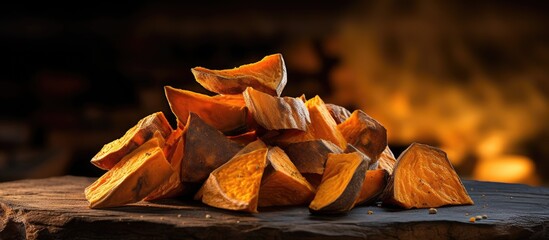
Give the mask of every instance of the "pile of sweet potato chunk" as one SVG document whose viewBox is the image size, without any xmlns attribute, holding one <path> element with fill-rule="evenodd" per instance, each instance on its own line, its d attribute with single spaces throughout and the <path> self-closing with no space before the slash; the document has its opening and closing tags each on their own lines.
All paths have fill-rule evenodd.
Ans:
<svg viewBox="0 0 549 240">
<path fill-rule="evenodd" d="M 196 81 L 216 95 L 211 96 L 165 86 L 165 95 L 172 111 L 177 118 L 177 126 L 174 130 L 162 112 L 154 113 L 142 119 L 119 139 L 105 145 L 91 160 L 94 165 L 108 171 L 84 190 L 91 208 L 114 207 L 141 201 L 175 197 L 188 197 L 218 208 L 256 213 L 258 207 L 300 205 L 308 205 L 312 214 L 337 214 L 346 213 L 356 206 L 381 202 L 385 205 L 399 206 L 403 208 L 425 208 L 473 203 L 444 152 L 431 146 L 414 143 L 396 159 L 387 145 L 387 131 L 380 123 L 361 110 L 350 111 L 340 106 L 326 103 L 318 96 L 308 99 L 304 96 L 296 97 L 279 97 L 287 82 L 286 68 L 281 54 L 272 54 L 257 62 L 226 70 L 215 70 L 199 67 L 191 69 Z"/>
</svg>

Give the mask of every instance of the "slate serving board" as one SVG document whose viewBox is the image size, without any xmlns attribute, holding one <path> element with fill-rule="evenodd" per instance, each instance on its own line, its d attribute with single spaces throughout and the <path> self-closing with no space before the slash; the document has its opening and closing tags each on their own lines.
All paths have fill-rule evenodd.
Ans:
<svg viewBox="0 0 549 240">
<path fill-rule="evenodd" d="M 463 181 L 476 205 L 470 206 L 440 207 L 437 214 L 429 214 L 427 209 L 402 210 L 372 206 L 357 207 L 346 216 L 311 216 L 306 207 L 262 208 L 258 214 L 250 214 L 227 211 L 208 207 L 198 202 L 169 199 L 153 203 L 143 202 L 123 207 L 101 210 L 89 209 L 83 193 L 84 188 L 96 179 L 83 177 L 65 176 L 52 178 L 32 180 L 24 180 L 0 183 L 0 239 L 268 239 L 485 239 L 549 239 L 549 188 L 512 184 L 472 181 Z M 473 223 L 469 222 L 469 217 L 486 214 L 488 218 Z"/>
</svg>

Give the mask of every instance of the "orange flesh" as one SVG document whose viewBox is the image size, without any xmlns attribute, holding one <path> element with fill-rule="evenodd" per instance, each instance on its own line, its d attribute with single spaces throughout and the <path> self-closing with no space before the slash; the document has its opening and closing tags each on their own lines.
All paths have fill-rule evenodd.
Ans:
<svg viewBox="0 0 549 240">
<path fill-rule="evenodd" d="M 210 173 L 231 159 L 242 147 L 238 144 L 230 140 L 222 133 L 206 123 L 195 113 L 191 113 L 186 124 L 184 138 L 185 150 L 184 157 L 181 162 L 181 178 L 183 182 L 187 182 L 201 184 L 207 179 Z"/>
<path fill-rule="evenodd" d="M 264 150 L 258 150 L 258 152 L 254 154 L 246 154 L 242 155 L 222 168 L 218 171 L 213 173 L 220 183 L 221 189 L 229 198 L 244 202 L 248 202 L 257 195 L 257 190 L 259 190 L 259 185 L 263 172 L 262 170 L 265 168 Z"/>
<path fill-rule="evenodd" d="M 259 207 L 278 206 L 285 206 L 307 204 L 314 196 L 314 188 L 307 182 L 306 184 L 296 180 L 295 178 L 280 172 L 275 172 L 268 178 L 264 180 L 261 186 L 259 196 Z"/>
<path fill-rule="evenodd" d="M 180 124 L 186 124 L 190 112 L 194 112 L 205 122 L 220 131 L 225 132 L 231 132 L 243 128 L 246 123 L 247 109 L 243 106 L 238 106 L 226 103 L 222 99 L 218 99 L 205 95 L 189 91 L 173 88 L 167 85 L 165 88 L 166 97 L 169 103 L 171 110 L 180 122 Z M 218 116 L 223 116 L 222 118 Z"/>
<path fill-rule="evenodd" d="M 178 128 L 171 133 L 166 139 L 164 144 L 163 147 L 164 154 L 166 157 L 170 162 L 171 164 L 172 159 L 172 155 L 174 154 L 176 147 L 176 146 L 179 142 L 183 133 L 183 129 L 178 127 Z"/>
<path fill-rule="evenodd" d="M 256 150 L 267 148 L 267 146 L 262 140 L 258 139 L 248 144 L 238 152 L 234 155 L 237 156 L 245 154 L 252 152 Z"/>
<path fill-rule="evenodd" d="M 151 139 L 155 139 L 158 140 L 159 144 L 159 147 L 163 147 L 165 145 L 165 141 L 166 141 L 162 134 L 161 135 L 160 131 L 155 131 L 153 134 L 153 138 Z"/>
<path fill-rule="evenodd" d="M 321 177 L 324 171 L 326 161 L 329 153 L 342 153 L 342 151 L 339 147 L 332 143 L 321 139 L 316 140 L 299 142 L 289 144 L 286 148 L 287 153 L 290 158 L 299 171 L 303 174 L 313 174 L 318 175 Z"/>
<path fill-rule="evenodd" d="M 242 94 L 219 94 L 221 95 L 217 95 L 210 97 L 215 100 L 223 102 L 223 103 L 235 106 L 245 106 L 245 102 Z"/>
<path fill-rule="evenodd" d="M 248 87 L 243 93 L 246 105 L 252 114 L 257 123 L 268 130 L 291 129 L 296 129 L 304 131 L 307 129 L 307 125 L 311 122 L 308 111 L 304 103 L 300 99 L 287 97 L 274 97 Z"/>
<path fill-rule="evenodd" d="M 362 185 L 361 190 L 359 196 L 355 202 L 355 204 L 359 204 L 366 201 L 370 201 L 372 197 L 380 194 L 384 189 L 387 183 L 387 174 L 386 170 L 382 169 L 376 170 L 367 170 L 366 173 L 364 182 Z"/>
<path fill-rule="evenodd" d="M 277 147 L 274 147 L 269 150 L 268 158 L 270 163 L 273 167 L 275 171 L 281 172 L 287 175 L 296 177 L 296 180 L 300 180 L 298 181 L 305 183 L 306 181 L 301 175 L 297 169 L 286 154 L 284 152 L 281 148 Z"/>
<path fill-rule="evenodd" d="M 378 160 L 377 170 L 378 169 L 382 169 L 386 170 L 389 174 L 390 175 L 392 175 L 396 161 L 394 155 L 390 149 L 388 145 L 383 152 L 381 154 Z"/>
<path fill-rule="evenodd" d="M 258 90 L 274 96 L 279 96 L 287 82 L 286 70 L 283 58 L 281 54 L 274 54 L 265 57 L 261 60 L 255 63 L 247 64 L 234 69 L 218 70 L 212 70 L 201 67 L 196 67 L 191 70 L 197 81 L 205 88 L 213 92 L 224 94 L 237 94 L 243 92 L 248 87 L 252 87 Z"/>
<path fill-rule="evenodd" d="M 369 116 L 361 110 L 355 110 L 346 121 L 338 125 L 338 129 L 348 142 L 349 143 L 356 147 L 369 157 L 374 162 L 376 162 L 379 156 L 383 151 L 387 145 L 387 140 L 386 129 L 374 119 Z"/>
<path fill-rule="evenodd" d="M 270 206 L 297 205 L 307 203 L 314 196 L 314 189 L 305 179 L 300 173 L 283 150 L 277 147 L 272 147 L 268 153 L 268 160 L 274 170 L 269 176 L 264 177 L 260 188 L 259 199 L 259 206 Z"/>
<path fill-rule="evenodd" d="M 308 126 L 306 131 L 303 132 L 284 134 L 278 137 L 276 141 L 285 145 L 296 142 L 300 142 L 318 139 L 323 139 L 331 142 L 337 145 L 341 148 L 346 148 L 347 143 L 344 137 L 337 128 L 337 124 L 330 114 L 321 98 L 318 95 L 307 101 L 305 104 L 309 112 L 311 122 Z"/>
<path fill-rule="evenodd" d="M 310 131 L 311 129 L 311 135 L 315 136 L 315 139 L 324 139 L 330 141 L 338 146 L 343 149 L 346 147 L 347 143 L 344 137 L 337 128 L 337 125 L 335 121 L 331 116 L 329 112 L 321 98 L 318 95 L 313 98 L 307 101 L 306 105 L 309 111 L 311 118 Z"/>
<path fill-rule="evenodd" d="M 146 141 L 150 139 L 157 130 L 163 137 L 168 137 L 172 130 L 163 113 L 161 112 L 157 112 L 142 119 L 134 126 L 127 131 L 122 137 L 104 145 L 100 151 L 92 158 L 91 163 L 100 168 L 106 170 L 110 169 L 127 154 L 128 154 Z"/>
<path fill-rule="evenodd" d="M 180 174 L 181 164 L 184 154 L 184 139 L 182 136 L 174 147 L 173 154 L 172 152 L 170 163 L 172 167 L 177 173 L 178 177 Z"/>
<path fill-rule="evenodd" d="M 181 181 L 180 174 L 181 162 L 183 155 L 183 149 L 184 145 L 183 143 L 183 139 L 179 133 L 175 133 L 179 135 L 179 139 L 172 148 L 173 148 L 170 163 L 171 166 L 174 171 L 173 172 L 167 181 L 162 184 L 145 198 L 144 200 L 153 200 L 172 197 L 181 194 L 183 191 L 183 185 Z"/>
<path fill-rule="evenodd" d="M 309 207 L 314 210 L 318 210 L 336 201 L 346 188 L 353 176 L 355 171 L 364 159 L 357 153 L 348 153 L 346 154 L 329 154 L 324 173 L 321 183 L 314 198 Z"/>
<path fill-rule="evenodd" d="M 473 204 L 472 200 L 463 186 L 459 177 L 448 160 L 445 153 L 438 149 L 425 145 L 413 143 L 406 151 L 402 153 L 397 162 L 397 165 L 393 174 L 394 188 L 394 201 L 405 208 L 422 208 L 437 207 L 447 205 Z"/>
<path fill-rule="evenodd" d="M 236 210 L 242 210 L 252 212 L 257 212 L 257 204 L 260 184 L 264 169 L 266 165 L 266 159 L 267 149 L 263 148 L 249 153 L 236 156 L 213 172 L 212 172 L 200 191 L 201 196 L 204 203 L 214 207 Z"/>
<path fill-rule="evenodd" d="M 120 161 L 110 170 L 97 180 L 85 189 L 85 195 L 89 202 L 91 208 L 111 207 L 125 205 L 123 204 L 139 201 L 145 197 L 157 187 L 163 183 L 173 172 L 160 147 L 160 142 L 157 138 L 153 138 L 142 145 L 131 153 L 126 156 Z"/>
<path fill-rule="evenodd" d="M 151 149 L 157 148 L 161 145 L 159 139 L 153 138 L 140 146 L 140 147 L 132 152 L 127 156 L 122 159 L 125 161 L 121 161 L 116 165 L 112 169 L 112 171 L 108 171 L 104 174 L 100 178 L 85 189 L 86 195 L 93 193 L 95 193 L 89 197 L 99 197 L 102 195 L 98 193 L 94 191 L 98 188 L 100 188 L 106 184 L 114 184 L 117 179 L 121 176 L 125 176 L 125 172 L 118 170 L 124 166 L 130 160 L 132 156 L 138 156 L 142 155 Z M 106 190 L 110 189 L 110 187 L 105 187 Z"/>
</svg>

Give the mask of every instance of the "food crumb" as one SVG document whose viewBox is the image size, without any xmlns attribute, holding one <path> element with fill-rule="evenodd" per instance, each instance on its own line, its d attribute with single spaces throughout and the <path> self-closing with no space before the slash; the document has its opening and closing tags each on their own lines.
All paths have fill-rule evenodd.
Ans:
<svg viewBox="0 0 549 240">
<path fill-rule="evenodd" d="M 482 219 L 487 219 L 488 217 L 485 213 L 483 216 L 482 214 Z"/>
<path fill-rule="evenodd" d="M 465 213 L 465 216 L 469 216 L 469 213 Z"/>
<path fill-rule="evenodd" d="M 237 219 L 236 223 L 240 223 L 239 219 L 238 221 Z"/>
<path fill-rule="evenodd" d="M 205 217 L 206 218 L 208 219 L 212 217 L 211 216 L 210 214 L 206 214 Z"/>
<path fill-rule="evenodd" d="M 429 214 L 437 214 L 437 209 L 435 208 L 431 208 L 428 210 Z"/>
<path fill-rule="evenodd" d="M 469 222 L 473 222 L 473 224 L 476 220 L 476 218 L 475 217 L 471 217 L 470 219 L 469 217 Z"/>
<path fill-rule="evenodd" d="M 480 215 L 478 215 L 474 218 L 477 220 L 481 220 L 482 218 L 482 216 Z"/>
<path fill-rule="evenodd" d="M 370 215 L 372 215 L 374 212 L 372 210 L 368 210 L 367 214 Z"/>
<path fill-rule="evenodd" d="M 180 218 L 181 216 L 181 214 L 178 214 L 177 217 Z"/>
<path fill-rule="evenodd" d="M 145 216 L 141 215 L 140 214 L 140 218 L 143 218 Z"/>
</svg>

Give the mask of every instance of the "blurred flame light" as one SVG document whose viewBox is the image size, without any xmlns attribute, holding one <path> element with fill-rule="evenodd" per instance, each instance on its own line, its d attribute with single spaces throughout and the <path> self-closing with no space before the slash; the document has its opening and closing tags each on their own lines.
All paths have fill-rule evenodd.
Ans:
<svg viewBox="0 0 549 240">
<path fill-rule="evenodd" d="M 474 174 L 474 178 L 478 180 L 515 183 L 524 183 L 532 185 L 539 185 L 539 178 L 533 174 L 535 166 L 531 159 L 523 156 L 505 155 L 501 156 L 494 157 L 485 160 L 481 160 L 477 165 Z"/>
<path fill-rule="evenodd" d="M 465 17 L 452 11 L 452 5 L 434 1 L 415 1 L 412 10 L 400 15 L 397 2 L 389 1 L 369 6 L 370 11 L 359 8 L 354 9 L 356 14 L 343 22 L 340 34 L 341 55 L 344 62 L 337 69 L 331 80 L 335 92 L 333 102 L 343 105 L 359 107 L 383 123 L 388 130 L 389 143 L 403 145 L 416 141 L 437 144 L 447 152 L 454 165 L 459 166 L 472 161 L 477 162 L 472 171 L 461 174 L 481 180 L 539 184 L 535 164 L 531 159 L 516 153 L 521 153 L 520 145 L 540 131 L 546 124 L 548 118 L 547 101 L 544 91 L 539 88 L 539 74 L 545 71 L 540 65 L 531 64 L 518 70 L 506 67 L 491 68 L 493 59 L 483 59 L 478 54 L 477 43 L 497 45 L 503 58 L 524 60 L 525 54 L 515 51 L 526 31 L 539 31 L 534 28 L 523 29 L 529 22 L 513 23 L 505 15 L 479 14 Z M 486 24 L 498 27 L 478 29 Z"/>
</svg>

